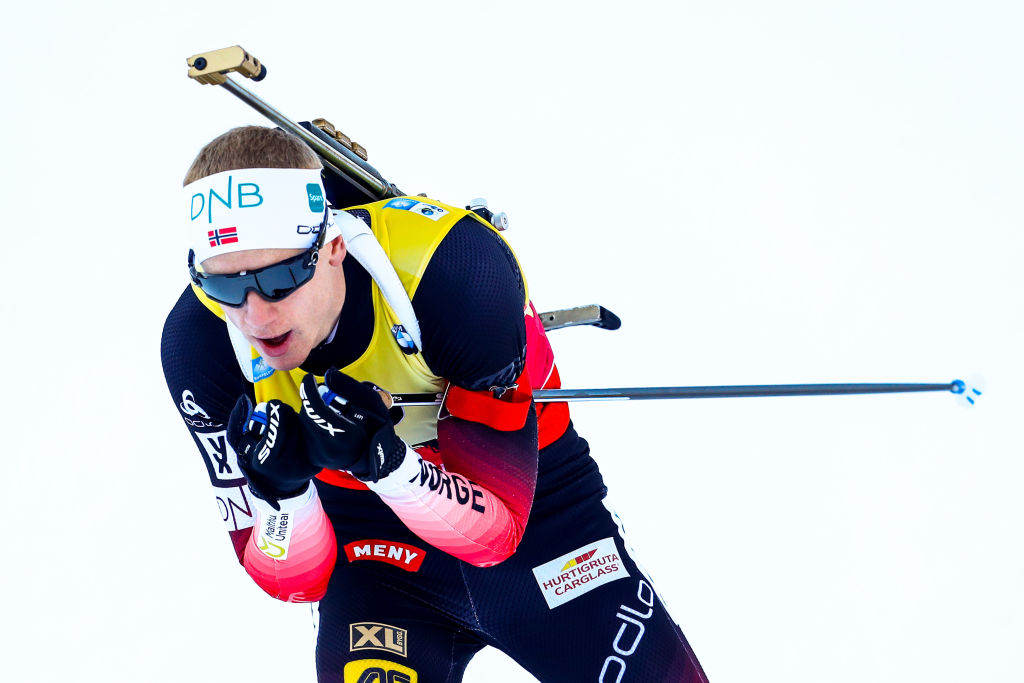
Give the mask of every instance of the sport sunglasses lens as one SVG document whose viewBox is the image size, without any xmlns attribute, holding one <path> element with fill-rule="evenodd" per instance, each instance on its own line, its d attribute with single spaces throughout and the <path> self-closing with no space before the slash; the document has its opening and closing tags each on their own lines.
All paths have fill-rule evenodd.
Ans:
<svg viewBox="0 0 1024 683">
<path fill-rule="evenodd" d="M 308 264 L 309 254 L 305 253 L 282 262 L 251 273 L 221 276 L 215 275 L 200 276 L 197 281 L 201 289 L 211 298 L 225 305 L 238 307 L 244 304 L 248 291 L 255 291 L 264 298 L 271 301 L 278 301 L 286 297 L 311 279 L 314 272 L 313 264 Z"/>
<path fill-rule="evenodd" d="M 282 263 L 254 274 L 256 282 L 256 289 L 263 297 L 274 301 L 283 299 L 309 280 L 314 272 L 312 268 L 304 268 L 302 263 L 290 264 Z"/>
</svg>

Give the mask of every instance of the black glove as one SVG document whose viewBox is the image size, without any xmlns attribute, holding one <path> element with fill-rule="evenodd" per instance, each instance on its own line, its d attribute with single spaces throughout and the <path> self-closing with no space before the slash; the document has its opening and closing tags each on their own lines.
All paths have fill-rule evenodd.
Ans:
<svg viewBox="0 0 1024 683">
<path fill-rule="evenodd" d="M 255 412 L 248 396 L 244 395 L 237 400 L 229 418 L 225 437 L 236 453 L 239 465 L 247 480 L 252 493 L 279 510 L 278 500 L 298 495 L 304 491 L 308 483 L 319 470 L 309 460 L 302 443 L 302 431 L 297 414 L 290 406 L 275 399 L 256 407 Z"/>
<path fill-rule="evenodd" d="M 324 384 L 318 385 L 313 374 L 306 374 L 299 388 L 303 411 L 300 417 L 310 461 L 317 466 L 329 469 L 346 470 L 362 481 L 376 481 L 397 469 L 405 457 L 406 445 L 395 433 L 393 418 L 399 418 L 401 409 L 387 409 L 375 385 L 358 381 L 331 367 L 326 373 Z"/>
</svg>

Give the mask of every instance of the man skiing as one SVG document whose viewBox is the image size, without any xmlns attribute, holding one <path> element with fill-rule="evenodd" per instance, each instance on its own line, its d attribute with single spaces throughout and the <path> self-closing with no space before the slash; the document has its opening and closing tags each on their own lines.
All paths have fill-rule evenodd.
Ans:
<svg viewBox="0 0 1024 683">
<path fill-rule="evenodd" d="M 256 126 L 233 129 L 203 147 L 185 177 L 191 282 L 167 317 L 160 350 L 168 388 L 203 456 L 239 560 L 259 587 L 280 600 L 320 603 L 316 663 L 319 681 L 460 681 L 470 658 L 486 644 L 499 648 L 541 681 L 707 681 L 697 659 L 646 577 L 629 556 L 614 518 L 603 505 L 605 487 L 587 444 L 573 429 L 566 404 L 533 404 L 531 390 L 559 386 L 552 353 L 515 256 L 498 232 L 474 213 L 420 197 L 404 197 L 332 211 L 320 177 L 321 160 L 306 144 L 282 131 Z M 446 392 L 444 408 L 408 407 L 402 417 L 387 392 Z"/>
</svg>

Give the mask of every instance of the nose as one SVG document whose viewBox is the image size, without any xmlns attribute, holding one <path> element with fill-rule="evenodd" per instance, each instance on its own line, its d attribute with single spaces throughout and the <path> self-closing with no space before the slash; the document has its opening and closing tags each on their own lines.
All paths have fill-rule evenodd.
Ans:
<svg viewBox="0 0 1024 683">
<path fill-rule="evenodd" d="M 278 317 L 275 303 L 266 300 L 253 291 L 249 291 L 242 308 L 245 321 L 249 327 L 257 330 L 268 326 Z"/>
</svg>

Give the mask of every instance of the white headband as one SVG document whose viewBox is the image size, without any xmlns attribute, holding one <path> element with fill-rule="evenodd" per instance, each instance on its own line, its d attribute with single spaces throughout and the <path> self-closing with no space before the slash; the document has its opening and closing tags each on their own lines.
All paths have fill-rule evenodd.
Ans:
<svg viewBox="0 0 1024 683">
<path fill-rule="evenodd" d="M 205 177 L 186 186 L 184 195 L 189 217 L 189 245 L 195 252 L 195 262 L 200 263 L 211 256 L 249 249 L 284 248 L 308 248 L 315 241 L 325 217 L 326 197 L 318 169 L 259 169 L 230 170 Z M 328 220 L 326 242 L 341 234 L 327 211 Z"/>
</svg>

